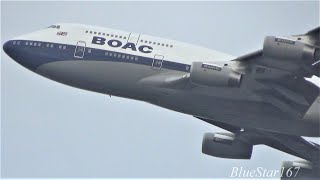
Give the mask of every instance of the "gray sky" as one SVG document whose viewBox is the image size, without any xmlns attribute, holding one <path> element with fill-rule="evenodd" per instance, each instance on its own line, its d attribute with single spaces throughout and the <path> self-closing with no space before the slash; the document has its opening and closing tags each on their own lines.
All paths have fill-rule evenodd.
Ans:
<svg viewBox="0 0 320 180">
<path fill-rule="evenodd" d="M 229 177 L 233 166 L 242 166 L 249 169 L 260 167 L 276 170 L 280 168 L 282 161 L 297 159 L 292 156 L 265 146 L 255 146 L 251 160 L 235 160 L 215 158 L 201 153 L 202 135 L 207 132 L 218 132 L 223 130 L 207 124 L 190 116 L 175 112 L 142 102 L 104 95 L 69 87 L 47 79 L 29 71 L 10 59 L 2 50 L 1 57 L 1 167 L 2 177 L 166 177 L 186 178 L 201 177 Z M 319 2 L 283 2 L 134 2 L 1 2 L 1 44 L 10 38 L 41 29 L 58 22 L 65 22 L 95 25 L 167 38 L 203 46 L 238 56 L 261 48 L 265 35 L 280 35 L 301 34 L 319 25 Z"/>
</svg>

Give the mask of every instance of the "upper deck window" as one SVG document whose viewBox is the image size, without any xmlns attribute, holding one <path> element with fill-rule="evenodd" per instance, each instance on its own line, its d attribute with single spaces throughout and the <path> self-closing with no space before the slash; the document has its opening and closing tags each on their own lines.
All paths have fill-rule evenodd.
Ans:
<svg viewBox="0 0 320 180">
<path fill-rule="evenodd" d="M 122 35 L 117 34 L 113 34 L 104 32 L 94 31 L 85 30 L 85 33 L 88 33 L 98 35 L 108 36 L 116 38 L 125 39 L 127 39 L 127 37 Z"/>
<path fill-rule="evenodd" d="M 148 43 L 151 44 L 161 46 L 168 47 L 172 48 L 174 46 L 171 44 L 166 44 L 154 41 L 150 41 L 141 39 L 140 42 L 148 44 Z"/>
</svg>

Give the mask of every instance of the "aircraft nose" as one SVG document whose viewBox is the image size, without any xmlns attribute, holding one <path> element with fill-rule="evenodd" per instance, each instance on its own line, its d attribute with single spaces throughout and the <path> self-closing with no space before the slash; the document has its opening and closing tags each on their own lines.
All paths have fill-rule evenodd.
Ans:
<svg viewBox="0 0 320 180">
<path fill-rule="evenodd" d="M 33 63 L 31 56 L 31 55 L 35 54 L 33 52 L 27 49 L 23 46 L 23 41 L 15 40 L 9 40 L 3 44 L 3 49 L 5 53 L 15 61 L 25 67 L 33 71 L 35 71 L 37 67 L 36 64 Z"/>
<path fill-rule="evenodd" d="M 12 55 L 12 47 L 10 47 L 10 41 L 8 41 L 4 43 L 3 48 L 4 51 L 9 57 L 11 53 Z"/>
</svg>

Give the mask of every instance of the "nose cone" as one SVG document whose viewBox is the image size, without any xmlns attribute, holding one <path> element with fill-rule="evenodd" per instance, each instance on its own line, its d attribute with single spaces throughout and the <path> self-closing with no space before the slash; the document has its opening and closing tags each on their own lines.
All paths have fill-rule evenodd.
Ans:
<svg viewBox="0 0 320 180">
<path fill-rule="evenodd" d="M 9 40 L 3 45 L 3 49 L 5 53 L 15 61 L 25 67 L 33 71 L 35 71 L 37 67 L 33 62 L 32 59 L 34 52 L 31 51 L 25 48 L 22 41 L 14 40 Z"/>
<path fill-rule="evenodd" d="M 12 51 L 12 49 L 14 48 L 10 47 L 10 41 L 8 41 L 3 45 L 3 49 L 6 54 L 11 57 L 10 54 L 14 53 Z"/>
</svg>

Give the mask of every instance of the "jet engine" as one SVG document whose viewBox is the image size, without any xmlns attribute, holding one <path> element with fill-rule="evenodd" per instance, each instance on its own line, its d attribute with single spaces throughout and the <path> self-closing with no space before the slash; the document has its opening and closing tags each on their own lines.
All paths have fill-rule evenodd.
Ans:
<svg viewBox="0 0 320 180">
<path fill-rule="evenodd" d="M 235 159 L 250 159 L 252 154 L 253 145 L 249 144 L 248 143 L 236 138 L 234 133 L 206 133 L 204 136 L 202 146 L 202 152 L 205 154 L 217 157 Z"/>
<path fill-rule="evenodd" d="M 213 64 L 206 63 L 200 62 L 193 62 L 191 68 L 190 75 L 190 79 L 192 83 L 199 85 L 208 86 L 239 87 L 240 87 L 242 75 L 241 74 L 234 71 L 232 69 L 227 66 L 221 66 Z"/>
<path fill-rule="evenodd" d="M 263 50 L 263 54 L 264 56 L 277 61 L 289 61 L 297 64 L 301 64 L 302 63 L 306 65 L 311 65 L 315 62 L 319 60 L 320 56 L 320 52 L 319 48 L 314 47 L 304 43 L 305 42 L 297 41 L 285 38 L 281 38 L 272 36 L 267 36 L 264 41 Z"/>
<path fill-rule="evenodd" d="M 283 162 L 281 171 L 281 179 L 319 179 L 320 177 L 320 173 L 318 168 L 312 166 L 312 163 L 308 161 L 302 160 L 298 161 L 287 161 Z"/>
</svg>

